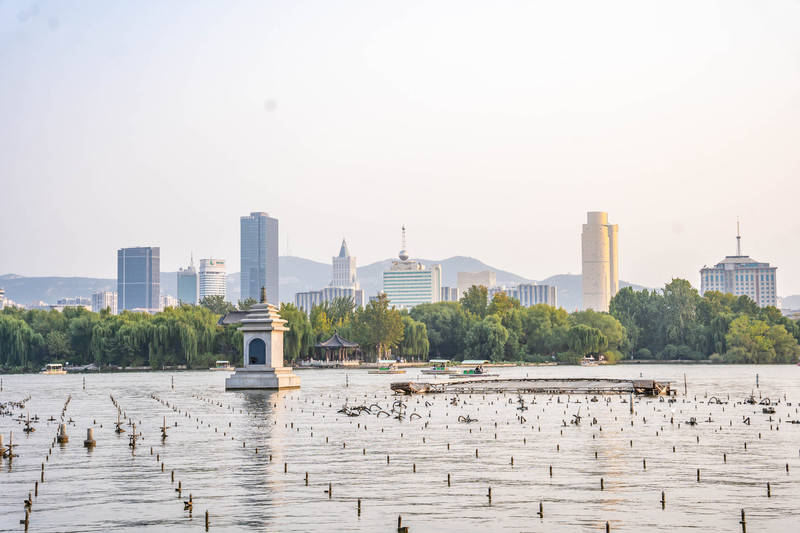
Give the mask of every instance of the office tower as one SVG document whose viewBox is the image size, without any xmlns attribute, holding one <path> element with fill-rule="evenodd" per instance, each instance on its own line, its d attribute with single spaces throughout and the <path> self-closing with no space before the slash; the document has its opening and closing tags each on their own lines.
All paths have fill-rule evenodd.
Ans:
<svg viewBox="0 0 800 533">
<path fill-rule="evenodd" d="M 457 282 L 458 298 L 462 297 L 471 286 L 483 286 L 489 288 L 496 286 L 496 275 L 494 271 L 484 270 L 486 271 L 474 272 L 457 272 Z"/>
<path fill-rule="evenodd" d="M 160 304 L 160 247 L 134 247 L 118 249 L 117 256 L 118 275 L 117 280 L 118 306 L 119 310 L 145 310 L 149 312 L 157 310 Z"/>
<path fill-rule="evenodd" d="M 208 296 L 220 295 L 226 297 L 226 268 L 224 259 L 200 259 L 199 276 L 199 296 L 200 300 Z"/>
<path fill-rule="evenodd" d="M 333 269 L 332 270 L 333 274 L 330 287 L 345 287 L 358 288 L 356 258 L 350 256 L 346 241 L 343 239 L 340 250 L 339 255 L 332 258 Z"/>
<path fill-rule="evenodd" d="M 332 279 L 329 286 L 317 291 L 309 291 L 296 293 L 294 298 L 295 306 L 309 314 L 312 307 L 339 298 L 348 298 L 352 300 L 356 308 L 362 308 L 366 305 L 364 291 L 359 288 L 359 284 L 357 279 L 356 258 L 351 256 L 344 238 L 338 256 L 332 257 Z"/>
<path fill-rule="evenodd" d="M 279 292 L 278 233 L 278 219 L 269 217 L 267 213 L 261 212 L 253 212 L 248 216 L 240 217 L 241 285 L 241 299 L 253 298 L 259 302 L 261 287 L 265 287 L 267 301 L 275 305 L 280 303 Z"/>
<path fill-rule="evenodd" d="M 779 307 L 776 289 L 776 275 L 777 267 L 773 267 L 768 263 L 759 262 L 741 253 L 741 238 L 737 221 L 737 250 L 735 256 L 727 256 L 713 267 L 704 267 L 700 270 L 701 278 L 701 295 L 710 290 L 733 294 L 737 296 L 746 295 L 760 307 L 774 306 Z"/>
<path fill-rule="evenodd" d="M 619 288 L 618 271 L 618 226 L 608 224 L 608 215 L 604 212 L 587 212 L 587 224 L 583 224 L 582 237 L 582 263 L 583 309 L 592 309 L 596 311 L 608 311 L 611 298 L 617 293 Z"/>
<path fill-rule="evenodd" d="M 389 299 L 391 305 L 401 309 L 410 309 L 417 305 L 424 303 L 434 303 L 439 301 L 441 297 L 441 280 L 442 274 L 441 265 L 432 265 L 428 267 L 414 260 L 409 260 L 409 256 L 406 250 L 405 227 L 402 227 L 402 245 L 398 260 L 393 261 L 389 270 L 383 273 L 383 291 Z"/>
<path fill-rule="evenodd" d="M 177 275 L 177 286 L 178 300 L 183 304 L 195 305 L 199 302 L 198 293 L 198 275 L 193 263 L 193 258 L 190 258 L 190 265 L 186 268 L 179 268 Z"/>
<path fill-rule="evenodd" d="M 105 309 L 109 309 L 112 315 L 116 315 L 118 307 L 118 297 L 116 292 L 110 291 L 99 291 L 92 294 L 91 307 L 93 312 L 99 312 Z"/>
</svg>

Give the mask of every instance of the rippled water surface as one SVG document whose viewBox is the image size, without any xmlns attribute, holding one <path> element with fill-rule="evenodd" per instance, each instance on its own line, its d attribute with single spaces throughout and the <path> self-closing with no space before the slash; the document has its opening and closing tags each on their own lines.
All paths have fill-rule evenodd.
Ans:
<svg viewBox="0 0 800 533">
<path fill-rule="evenodd" d="M 167 528 L 203 531 L 205 510 L 210 513 L 210 531 L 396 531 L 398 515 L 411 532 L 514 531 L 604 531 L 608 521 L 611 531 L 685 530 L 739 532 L 740 508 L 747 512 L 747 531 L 800 531 L 800 425 L 787 422 L 799 418 L 800 366 L 621 366 L 607 367 L 536 367 L 499 369 L 501 376 L 658 378 L 672 381 L 679 390 L 676 404 L 640 397 L 631 416 L 626 397 L 610 396 L 591 403 L 590 396 L 525 395 L 528 410 L 518 411 L 517 395 L 461 395 L 454 406 L 449 395 L 401 397 L 407 405 L 404 420 L 371 413 L 351 418 L 337 412 L 347 400 L 349 406 L 377 404 L 388 412 L 396 399 L 389 390 L 390 382 L 421 378 L 417 369 L 402 375 L 371 375 L 362 370 L 301 370 L 302 389 L 275 393 L 224 392 L 225 372 L 140 373 L 91 375 L 81 376 L 4 375 L 0 403 L 31 397 L 24 409 L 0 418 L 0 430 L 7 445 L 12 431 L 18 457 L 0 462 L 0 531 L 21 531 L 25 499 L 46 467 L 30 517 L 30 531 L 159 531 Z M 117 414 L 111 394 L 144 436 L 133 453 L 129 445 L 130 425 L 121 436 L 113 432 Z M 56 420 L 69 396 L 67 411 L 69 442 L 49 450 L 57 430 Z M 751 394 L 779 402 L 774 415 L 762 414 L 762 406 L 739 403 Z M 35 432 L 26 435 L 16 418 L 20 413 L 40 416 Z M 93 426 L 97 446 L 89 451 L 82 445 L 88 428 Z M 162 442 L 159 428 L 166 415 L 169 436 Z M 479 421 L 467 425 L 456 420 L 467 415 Z M 689 397 L 683 395 L 683 373 L 687 373 Z M 577 412 L 583 417 L 579 426 L 568 423 Z M 708 405 L 711 395 L 730 403 Z M 692 427 L 683 423 L 692 416 L 700 422 Z M 191 493 L 194 510 L 183 510 Z M 541 501 L 545 516 L 536 515 Z"/>
</svg>

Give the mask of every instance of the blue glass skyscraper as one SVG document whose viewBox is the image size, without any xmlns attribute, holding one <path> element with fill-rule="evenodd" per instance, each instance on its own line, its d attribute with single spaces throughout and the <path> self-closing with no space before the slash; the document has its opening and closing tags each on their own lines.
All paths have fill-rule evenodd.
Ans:
<svg viewBox="0 0 800 533">
<path fill-rule="evenodd" d="M 279 290 L 278 241 L 279 237 L 278 226 L 278 219 L 269 217 L 267 213 L 261 212 L 253 212 L 248 216 L 240 217 L 241 231 L 241 299 L 253 298 L 259 302 L 261 287 L 265 287 L 267 302 L 277 305 L 280 303 Z"/>
<path fill-rule="evenodd" d="M 137 309 L 158 310 L 160 302 L 160 247 L 135 247 L 133 248 L 122 248 L 117 251 L 118 273 L 117 279 L 118 285 L 118 307 L 119 311 Z"/>
</svg>

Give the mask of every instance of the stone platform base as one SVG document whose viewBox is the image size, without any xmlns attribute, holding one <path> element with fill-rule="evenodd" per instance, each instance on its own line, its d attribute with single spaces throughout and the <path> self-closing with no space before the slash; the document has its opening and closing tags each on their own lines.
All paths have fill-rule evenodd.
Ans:
<svg viewBox="0 0 800 533">
<path fill-rule="evenodd" d="M 225 384 L 226 390 L 245 390 L 266 389 L 270 390 L 300 388 L 300 378 L 292 372 L 292 369 L 284 367 L 270 370 L 252 370 L 241 368 L 237 368 L 234 374 L 227 378 Z"/>
</svg>

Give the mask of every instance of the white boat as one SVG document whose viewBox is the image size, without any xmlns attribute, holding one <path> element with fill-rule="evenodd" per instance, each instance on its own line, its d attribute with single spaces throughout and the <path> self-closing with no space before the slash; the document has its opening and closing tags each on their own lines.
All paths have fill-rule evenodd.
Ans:
<svg viewBox="0 0 800 533">
<path fill-rule="evenodd" d="M 44 370 L 40 372 L 40 374 L 51 375 L 60 375 L 67 374 L 66 370 L 63 369 L 63 364 L 47 364 Z"/>
<path fill-rule="evenodd" d="M 208 369 L 214 371 L 235 371 L 235 367 L 232 366 L 229 361 L 225 360 L 219 360 L 215 362 L 215 367 Z"/>
<path fill-rule="evenodd" d="M 580 362 L 581 366 L 597 366 L 597 362 L 594 358 L 594 357 L 590 355 L 582 358 Z"/>
</svg>

